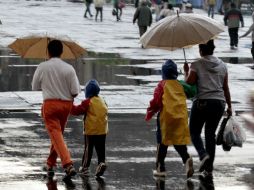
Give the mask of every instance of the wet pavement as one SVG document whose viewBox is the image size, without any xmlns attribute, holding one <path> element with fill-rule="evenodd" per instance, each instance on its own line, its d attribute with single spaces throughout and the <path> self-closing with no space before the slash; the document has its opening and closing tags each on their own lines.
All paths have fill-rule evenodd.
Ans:
<svg viewBox="0 0 254 190">
<path fill-rule="evenodd" d="M 0 3 L 0 18 L 3 23 L 0 27 L 0 182 L 0 190 L 23 190 L 88 189 L 128 190 L 171 189 L 231 189 L 241 190 L 254 189 L 254 134 L 246 129 L 247 139 L 242 148 L 234 148 L 229 152 L 224 152 L 221 147 L 217 147 L 217 156 L 215 162 L 214 180 L 207 183 L 199 180 L 196 172 L 191 182 L 186 182 L 184 170 L 179 157 L 173 149 L 169 148 L 166 164 L 168 175 L 165 180 L 153 178 L 152 171 L 154 167 L 156 146 L 155 137 L 155 120 L 149 123 L 144 122 L 144 113 L 149 101 L 152 97 L 153 90 L 156 84 L 160 79 L 160 71 L 161 63 L 167 58 L 172 58 L 177 62 L 180 71 L 183 64 L 183 54 L 181 49 L 171 52 L 152 49 L 147 50 L 140 48 L 137 26 L 132 24 L 132 17 L 135 10 L 132 6 L 127 6 L 123 11 L 122 21 L 117 22 L 111 14 L 112 6 L 107 4 L 104 9 L 104 22 L 96 22 L 92 19 L 83 19 L 84 5 L 81 3 L 74 3 L 70 1 L 7 0 Z M 81 85 L 90 78 L 96 78 L 101 84 L 101 94 L 108 104 L 109 108 L 109 133 L 107 137 L 107 157 L 108 169 L 105 173 L 105 179 L 97 180 L 92 176 L 88 179 L 74 178 L 73 184 L 66 184 L 62 181 L 63 173 L 59 163 L 54 181 L 47 180 L 44 173 L 41 169 L 47 156 L 49 147 L 49 140 L 40 117 L 40 106 L 42 101 L 41 92 L 31 92 L 31 82 L 34 70 L 41 60 L 24 60 L 12 52 L 7 47 L 15 38 L 36 33 L 67 35 L 89 50 L 88 56 L 76 61 L 69 61 L 76 69 Z M 215 54 L 226 62 L 229 70 L 229 81 L 233 105 L 237 120 L 243 124 L 239 114 L 250 109 L 247 99 L 248 91 L 253 85 L 253 70 L 249 67 L 253 65 L 250 52 L 251 42 L 250 36 L 240 40 L 238 50 L 230 50 L 227 29 L 219 35 L 215 42 L 216 48 Z M 82 117 L 70 117 L 65 134 L 66 140 L 71 152 L 76 168 L 80 166 L 83 150 Z M 186 50 L 187 58 L 190 62 L 199 56 L 197 46 Z M 240 34 L 247 30 L 252 21 L 250 15 L 244 15 L 245 27 L 240 29 Z M 199 163 L 195 149 L 190 144 L 189 151 L 193 155 L 195 170 Z M 96 155 L 91 163 L 91 174 L 95 172 L 96 160 Z M 78 103 L 85 97 L 82 92 L 74 102 Z M 215 19 L 222 22 L 222 15 L 215 15 Z M 195 12 L 205 15 L 206 13 L 195 8 Z M 188 101 L 188 108 L 192 103 Z"/>
</svg>

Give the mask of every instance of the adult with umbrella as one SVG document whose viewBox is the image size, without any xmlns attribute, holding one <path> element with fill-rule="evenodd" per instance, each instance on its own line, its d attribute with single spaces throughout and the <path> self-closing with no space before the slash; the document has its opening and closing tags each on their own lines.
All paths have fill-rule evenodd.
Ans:
<svg viewBox="0 0 254 190">
<path fill-rule="evenodd" d="M 199 45 L 199 50 L 201 58 L 193 62 L 190 67 L 187 63 L 184 64 L 184 68 L 185 80 L 188 84 L 197 84 L 197 93 L 193 100 L 189 122 L 189 125 L 192 142 L 196 149 L 198 153 L 201 163 L 200 162 L 199 172 L 201 172 L 201 176 L 206 179 L 212 178 L 213 166 L 215 155 L 216 144 L 215 135 L 216 130 L 218 126 L 220 120 L 224 112 L 226 103 L 228 107 L 227 110 L 228 115 L 232 115 L 231 98 L 228 83 L 228 73 L 226 65 L 223 61 L 213 55 L 214 50 L 215 48 L 213 40 L 210 40 L 206 43 Z M 205 148 L 201 136 L 203 126 L 205 129 Z"/>
<path fill-rule="evenodd" d="M 80 91 L 80 87 L 79 82 L 73 67 L 67 63 L 61 60 L 60 57 L 63 52 L 63 45 L 61 41 L 57 40 L 53 40 L 49 42 L 47 47 L 48 51 L 49 60 L 46 61 L 39 64 L 34 74 L 32 82 L 32 90 L 42 90 L 43 99 L 42 112 L 42 116 L 44 120 L 45 126 L 51 141 L 51 146 L 49 156 L 48 156 L 46 169 L 49 177 L 54 177 L 54 171 L 53 169 L 56 165 L 58 155 L 61 160 L 62 166 L 66 173 L 67 180 L 76 174 L 70 154 L 66 145 L 64 141 L 63 134 L 67 121 L 69 115 L 71 111 L 73 103 L 73 98 L 77 96 Z"/>
<path fill-rule="evenodd" d="M 205 44 L 200 46 L 201 55 L 209 58 L 211 66 L 205 65 L 208 61 L 204 62 L 195 62 L 195 67 L 193 66 L 189 69 L 187 62 L 184 67 L 186 79 L 186 82 L 190 84 L 197 84 L 198 92 L 195 98 L 197 101 L 200 95 L 200 87 L 205 88 L 206 85 L 210 91 L 206 97 L 209 99 L 216 99 L 211 101 L 217 103 L 215 104 L 212 111 L 203 113 L 201 111 L 197 112 L 196 110 L 207 106 L 206 101 L 204 104 L 193 101 L 193 107 L 200 106 L 196 109 L 192 108 L 190 124 L 190 130 L 193 143 L 197 149 L 201 160 L 200 168 L 199 171 L 206 175 L 204 176 L 212 176 L 214 155 L 215 153 L 215 131 L 220 118 L 223 113 L 226 99 L 228 106 L 228 114 L 232 115 L 230 95 L 228 87 L 228 80 L 227 69 L 224 63 L 219 61 L 217 57 L 212 56 L 214 48 L 213 41 L 208 41 L 224 31 L 224 27 L 213 19 L 195 14 L 176 14 L 178 15 L 166 17 L 157 23 L 148 31 L 142 36 L 140 40 L 144 48 L 158 48 L 168 50 L 174 50 L 180 48 L 186 48 L 198 44 Z M 200 135 L 202 128 L 200 123 L 205 124 L 203 123 L 210 124 L 206 126 L 206 135 L 212 135 L 206 139 L 212 141 L 206 144 L 207 150 L 203 149 L 203 144 Z M 208 70 L 205 73 L 208 78 L 207 78 L 202 81 L 202 70 L 196 70 L 200 67 Z M 220 112 L 213 115 L 209 112 Z M 212 69 L 216 64 L 219 67 Z M 185 52 L 184 50 L 184 58 L 186 63 Z M 198 129 L 194 130 L 197 124 Z M 201 117 L 201 121 L 197 119 Z"/>
</svg>

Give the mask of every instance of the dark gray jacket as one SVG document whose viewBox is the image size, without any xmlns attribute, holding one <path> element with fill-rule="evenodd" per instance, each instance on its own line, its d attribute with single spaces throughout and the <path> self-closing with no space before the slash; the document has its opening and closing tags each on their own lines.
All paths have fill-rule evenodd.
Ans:
<svg viewBox="0 0 254 190">
<path fill-rule="evenodd" d="M 152 13 L 149 7 L 148 6 L 143 4 L 144 5 L 142 5 L 136 9 L 136 11 L 133 18 L 133 23 L 135 23 L 138 18 L 138 26 L 150 26 L 152 23 Z"/>
</svg>

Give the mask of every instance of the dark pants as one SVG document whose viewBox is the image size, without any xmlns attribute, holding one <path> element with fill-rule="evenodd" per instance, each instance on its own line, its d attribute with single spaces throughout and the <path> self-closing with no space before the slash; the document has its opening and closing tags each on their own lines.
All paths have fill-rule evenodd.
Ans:
<svg viewBox="0 0 254 190">
<path fill-rule="evenodd" d="M 147 30 L 147 26 L 139 26 L 139 30 L 140 38 Z"/>
<path fill-rule="evenodd" d="M 90 16 L 91 17 L 92 17 L 91 10 L 90 12 L 90 7 L 91 3 L 86 2 L 86 10 L 84 16 L 85 17 L 87 17 L 87 12 Z"/>
<path fill-rule="evenodd" d="M 238 28 L 229 28 L 228 30 L 230 38 L 230 46 L 236 46 L 237 48 L 238 44 L 238 29 L 240 28 L 236 27 Z"/>
<path fill-rule="evenodd" d="M 95 21 L 96 20 L 97 21 L 98 14 L 100 13 L 100 19 L 102 22 L 103 18 L 103 12 L 102 14 L 103 8 L 101 7 L 95 7 L 96 11 Z"/>
<path fill-rule="evenodd" d="M 209 18 L 211 14 L 211 18 L 214 18 L 214 5 L 208 5 L 208 16 Z"/>
<path fill-rule="evenodd" d="M 116 17 L 117 21 L 120 21 L 122 14 L 122 8 L 119 7 L 118 4 L 115 4 L 114 7 L 116 10 Z"/>
<path fill-rule="evenodd" d="M 220 100 L 210 99 L 208 100 L 198 100 L 194 101 L 191 110 L 189 125 L 192 142 L 196 149 L 199 155 L 200 160 L 202 160 L 207 154 L 210 156 L 209 163 L 206 169 L 206 171 L 210 172 L 213 171 L 213 165 L 215 154 L 216 144 L 215 137 L 215 133 L 218 126 L 220 120 L 224 112 L 225 106 L 225 102 Z M 201 136 L 201 134 L 203 126 L 205 127 L 205 149 L 203 143 Z"/>
<path fill-rule="evenodd" d="M 158 114 L 157 117 L 157 129 L 156 133 L 157 141 L 157 148 L 156 163 L 156 167 L 157 169 L 159 165 L 160 167 L 160 171 L 165 171 L 165 160 L 167 153 L 168 146 L 161 143 L 161 135 L 160 122 L 159 116 L 160 118 L 160 114 Z M 178 153 L 182 159 L 183 164 L 185 164 L 188 158 L 190 158 L 190 155 L 188 154 L 187 147 L 186 145 L 173 145 L 175 149 Z"/>
<path fill-rule="evenodd" d="M 252 42 L 251 55 L 252 53 L 253 61 L 254 59 L 254 42 Z"/>
<path fill-rule="evenodd" d="M 84 138 L 85 146 L 82 161 L 82 167 L 84 168 L 88 168 L 90 165 L 93 153 L 93 149 L 95 146 L 96 154 L 97 152 L 98 164 L 102 163 L 101 162 L 105 163 L 105 147 L 106 135 L 85 135 Z"/>
</svg>

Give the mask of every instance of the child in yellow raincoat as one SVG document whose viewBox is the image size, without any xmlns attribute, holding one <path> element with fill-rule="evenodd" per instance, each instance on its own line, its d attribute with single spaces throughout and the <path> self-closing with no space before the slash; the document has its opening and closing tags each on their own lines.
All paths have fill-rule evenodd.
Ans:
<svg viewBox="0 0 254 190">
<path fill-rule="evenodd" d="M 147 113 L 145 119 L 147 121 L 149 121 L 155 113 L 158 113 L 157 118 L 157 147 L 156 166 L 156 170 L 153 171 L 153 175 L 162 177 L 166 176 L 165 162 L 165 158 L 167 154 L 167 149 L 169 145 L 173 145 L 175 149 L 181 157 L 183 162 L 185 165 L 187 178 L 191 177 L 194 173 L 193 166 L 193 162 L 191 157 L 188 153 L 186 144 L 190 144 L 190 137 L 188 125 L 188 115 L 186 101 L 186 96 L 183 87 L 177 79 L 178 75 L 177 66 L 172 60 L 167 60 L 162 66 L 162 80 L 158 84 L 154 92 L 154 98 L 150 101 L 150 105 L 147 109 Z"/>
<path fill-rule="evenodd" d="M 97 154 L 98 164 L 96 171 L 95 176 L 99 177 L 103 175 L 106 169 L 105 156 L 105 148 L 106 136 L 108 132 L 108 108 L 104 100 L 99 96 L 100 88 L 98 82 L 93 79 L 86 84 L 85 89 L 85 95 L 86 99 L 82 101 L 80 105 L 73 105 L 71 115 L 84 115 L 84 121 L 83 125 L 84 129 L 84 140 L 85 146 L 82 161 L 82 165 L 79 170 L 80 174 L 84 176 L 89 176 L 89 168 L 93 154 L 93 149 L 95 148 Z"/>
</svg>

